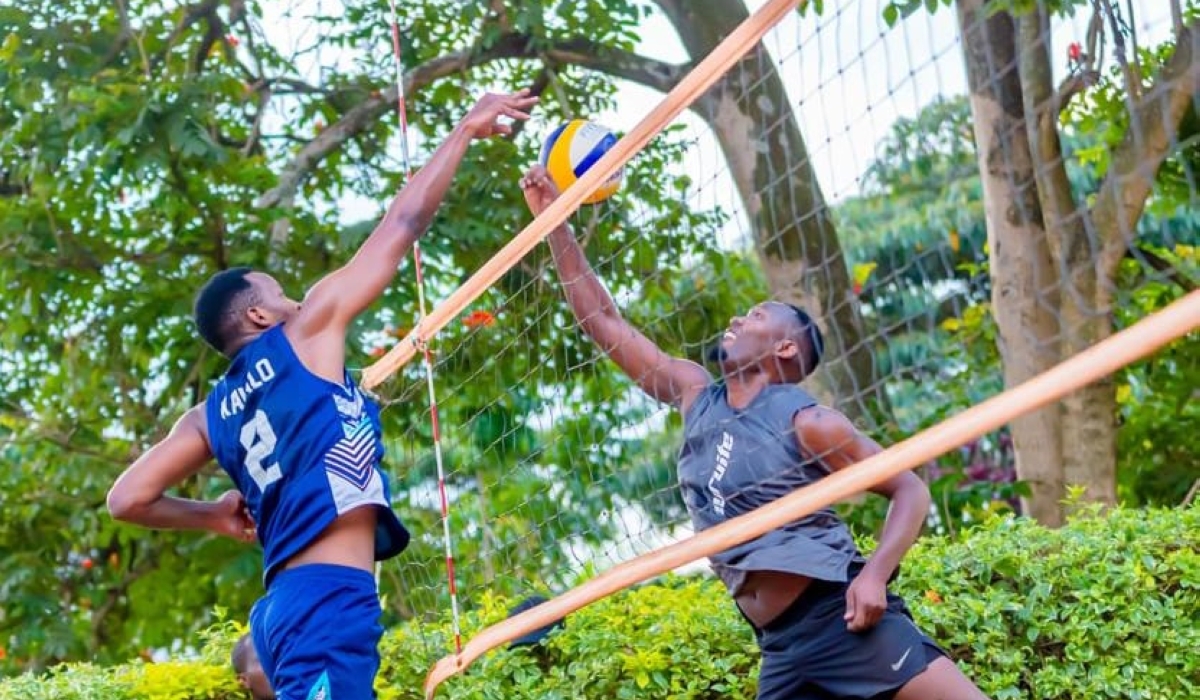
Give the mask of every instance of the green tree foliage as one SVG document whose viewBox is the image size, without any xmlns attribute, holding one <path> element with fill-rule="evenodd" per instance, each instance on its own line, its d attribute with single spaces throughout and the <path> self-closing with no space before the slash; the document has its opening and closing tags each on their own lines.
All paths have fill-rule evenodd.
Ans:
<svg viewBox="0 0 1200 700">
<path fill-rule="evenodd" d="M 111 661 L 187 639 L 212 622 L 215 603 L 241 619 L 259 593 L 259 552 L 211 537 L 116 527 L 103 511 L 104 492 L 118 473 L 205 392 L 224 364 L 194 338 L 188 317 L 192 292 L 212 271 L 239 264 L 269 268 L 294 295 L 345 259 L 367 233 L 386 200 L 402 182 L 385 3 L 346 2 L 344 16 L 310 17 L 310 44 L 283 47 L 262 18 L 276 6 L 257 2 L 34 2 L 0 7 L 0 244 L 5 252 L 0 313 L 0 444 L 8 468 L 0 471 L 0 671 L 35 670 L 68 658 Z M 635 399 L 629 385 L 571 325 L 543 251 L 530 255 L 433 343 L 445 446 L 459 582 L 468 609 L 492 610 L 482 590 L 507 595 L 569 584 L 585 570 L 562 542 L 591 552 L 623 527 L 615 515 L 632 507 L 665 527 L 682 519 L 674 476 L 678 421 Z M 663 88 L 684 71 L 631 55 L 646 7 L 630 2 L 523 2 L 503 6 L 428 0 L 401 4 L 410 121 L 420 138 L 415 167 L 481 90 L 532 86 L 544 96 L 537 122 L 510 141 L 475 144 L 423 247 L 431 299 L 442 298 L 529 220 L 515 182 L 533 156 L 542 131 L 567 116 L 594 114 L 611 104 L 615 87 L 603 74 L 570 65 L 605 60 Z M 960 176 L 970 147 L 961 110 L 950 101 L 898 126 L 871 175 L 872 191 L 837 212 L 869 329 L 890 339 L 877 353 L 898 409 L 894 428 L 906 433 L 930 420 L 926 407 L 966 405 L 995 381 L 972 339 L 987 339 L 977 185 Z M 572 220 L 602 275 L 634 321 L 669 351 L 703 361 L 708 340 L 735 313 L 768 294 L 756 263 L 712 245 L 722 212 L 688 210 L 681 195 L 691 184 L 673 168 L 687 144 L 671 131 L 630 165 L 619 203 L 586 210 Z M 380 389 L 397 502 L 417 537 L 408 553 L 381 572 L 389 624 L 447 609 L 430 425 L 422 371 L 416 363 Z M 416 294 L 407 265 L 396 285 L 351 333 L 350 363 L 358 370 L 414 323 Z M 1131 396 L 1186 406 L 1190 364 L 1164 361 L 1129 383 Z M 183 486 L 184 495 L 212 498 L 228 485 L 215 469 Z M 1162 433 L 1132 401 L 1123 405 L 1131 436 Z M 579 35 L 606 51 L 571 52 Z M 322 65 L 317 49 L 343 52 L 336 65 Z M 1150 501 L 1179 489 L 1130 490 Z M 1145 295 L 1155 305 L 1178 290 Z M 1133 278 L 1151 280 L 1140 260 Z"/>
<path fill-rule="evenodd" d="M 7 670 L 75 658 L 113 659 L 185 638 L 211 621 L 208 611 L 217 602 L 243 614 L 260 591 L 258 552 L 209 537 L 117 527 L 104 512 L 104 492 L 121 470 L 205 392 L 224 364 L 195 338 L 189 320 L 191 293 L 215 270 L 241 264 L 270 269 L 293 295 L 347 258 L 404 177 L 397 141 L 389 36 L 380 3 L 348 3 L 344 17 L 308 17 L 319 46 L 343 49 L 349 58 L 335 67 L 313 63 L 314 43 L 285 51 L 264 23 L 265 5 L 253 2 L 87 2 L 65 5 L 47 0 L 0 8 L 0 240 L 9 261 L 0 272 L 6 303 L 0 313 L 0 427 L 7 462 L 0 501 L 0 566 L 5 570 L 0 635 Z M 586 449 L 648 410 L 624 399 L 629 386 L 606 367 L 560 382 L 595 356 L 566 320 L 540 251 L 513 271 L 474 308 L 496 324 L 454 325 L 436 343 L 449 468 L 455 477 L 455 532 L 481 532 L 458 545 L 460 558 L 481 563 L 459 572 L 465 590 L 479 590 L 492 572 L 504 569 L 515 582 L 560 569 L 565 533 L 607 534 L 595 525 L 618 497 L 611 468 L 639 450 L 641 438 L 609 440 L 610 451 Z M 477 31 L 510 22 L 536 42 L 550 30 L 587 35 L 599 44 L 628 49 L 643 11 L 629 2 L 526 3 L 507 17 L 484 16 L 472 4 L 462 25 L 439 21 L 458 4 L 405 2 L 403 24 L 411 126 L 423 145 L 436 143 L 482 88 L 547 90 L 536 125 L 510 140 L 475 145 L 423 248 L 432 299 L 441 298 L 529 220 L 515 181 L 534 158 L 541 132 L 568 115 L 596 113 L 612 100 L 612 80 L 580 70 L 548 74 L 541 64 L 511 59 L 528 48 Z M 663 172 L 684 146 L 668 133 L 628 168 L 621 210 L 576 221 L 613 292 L 631 299 L 636 320 L 661 313 L 677 290 L 726 272 L 727 261 L 708 250 L 722 215 L 683 207 L 687 178 Z M 388 614 L 402 618 L 439 606 L 445 589 L 433 489 L 429 423 L 420 370 L 412 366 L 380 391 L 401 512 L 420 535 L 401 566 L 384 568 Z M 351 333 L 350 364 L 362 366 L 416 316 L 415 289 L 408 266 L 395 286 Z M 727 318 L 742 300 L 722 284 L 676 308 L 678 323 L 652 329 L 670 350 L 700 355 L 681 339 L 707 337 L 706 324 Z M 215 469 L 181 488 L 188 497 L 213 497 L 229 485 Z M 347 212 L 343 202 L 374 202 Z"/>
</svg>

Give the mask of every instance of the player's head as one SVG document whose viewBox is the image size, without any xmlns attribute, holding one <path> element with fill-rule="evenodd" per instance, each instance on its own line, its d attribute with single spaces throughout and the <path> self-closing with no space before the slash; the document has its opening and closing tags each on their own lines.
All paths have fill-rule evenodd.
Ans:
<svg viewBox="0 0 1200 700">
<path fill-rule="evenodd" d="M 198 331 L 207 343 L 227 357 L 232 357 L 238 349 L 266 329 L 290 319 L 299 311 L 300 304 L 288 298 L 277 281 L 268 274 L 241 267 L 224 270 L 213 275 L 200 290 L 195 300 L 194 318 Z"/>
<path fill-rule="evenodd" d="M 249 691 L 254 700 L 274 700 L 275 694 L 263 670 L 251 638 L 249 634 L 245 634 L 236 642 L 231 655 L 231 661 L 238 680 L 241 686 Z"/>
<path fill-rule="evenodd" d="M 801 308 L 781 302 L 769 301 L 754 306 L 745 315 L 732 318 L 729 327 L 719 342 L 716 357 L 725 375 L 749 372 L 765 372 L 776 382 L 798 382 L 810 375 L 819 365 L 824 349 L 823 337 L 815 321 Z"/>
</svg>

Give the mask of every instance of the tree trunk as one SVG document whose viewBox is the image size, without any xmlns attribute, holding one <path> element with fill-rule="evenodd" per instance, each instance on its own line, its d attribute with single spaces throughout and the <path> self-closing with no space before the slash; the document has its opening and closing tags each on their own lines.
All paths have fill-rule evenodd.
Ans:
<svg viewBox="0 0 1200 700">
<path fill-rule="evenodd" d="M 982 0 L 958 0 L 958 11 L 985 206 L 992 291 L 992 311 L 998 327 L 998 342 L 1006 387 L 1012 388 L 1054 365 L 1058 360 L 1058 280 L 1046 237 L 1024 117 L 1021 85 L 1016 66 L 1015 21 L 1008 13 L 985 14 Z M 1015 419 L 1011 424 L 1018 478 L 1030 485 L 1030 495 L 1021 500 L 1024 513 L 1051 527 L 1061 524 L 1064 471 L 1060 405 L 1054 404 Z"/>
<path fill-rule="evenodd" d="M 1155 77 L 1153 88 L 1142 93 L 1141 99 L 1130 99 L 1129 127 L 1121 144 L 1113 151 L 1108 172 L 1088 218 L 1090 251 L 1100 251 L 1091 268 L 1092 287 L 1079 297 L 1093 302 L 1077 335 L 1078 343 L 1093 343 L 1108 337 L 1113 332 L 1111 311 L 1120 262 L 1135 239 L 1136 228 L 1163 161 L 1179 144 L 1179 128 L 1200 90 L 1200 18 L 1194 18 L 1187 24 L 1177 24 L 1174 54 Z M 1073 440 L 1085 448 L 1067 466 L 1068 483 L 1086 484 L 1085 499 L 1116 503 L 1115 384 L 1109 377 L 1068 398 L 1068 409 L 1079 418 L 1070 428 Z"/>
<path fill-rule="evenodd" d="M 833 404 L 854 419 L 863 419 L 874 428 L 889 412 L 886 397 L 875 371 L 872 349 L 866 340 L 862 320 L 853 294 L 846 262 L 786 90 L 765 47 L 759 44 L 696 104 L 695 111 L 703 116 L 714 132 L 725 155 L 754 232 L 756 247 L 774 297 L 803 306 L 821 321 L 827 341 L 827 357 L 832 359 L 813 379 L 831 394 Z M 711 0 L 702 4 L 685 0 L 659 0 L 658 4 L 675 27 L 691 58 L 700 60 L 749 15 L 742 0 Z"/>
<path fill-rule="evenodd" d="M 1047 238 L 1060 275 L 1059 305 L 1060 357 L 1066 360 L 1112 334 L 1110 308 L 1099 304 L 1098 255 L 1100 244 L 1094 237 L 1087 210 L 1076 201 L 1067 174 L 1058 127 L 1061 106 L 1053 84 L 1050 57 L 1050 22 L 1048 10 L 1041 7 L 1018 18 L 1017 49 L 1025 117 Z M 1116 503 L 1116 462 L 1115 385 L 1107 378 L 1072 394 L 1063 400 L 1062 427 L 1063 453 L 1063 476 L 1066 485 L 1082 487 L 1084 500 L 1112 504 Z"/>
</svg>

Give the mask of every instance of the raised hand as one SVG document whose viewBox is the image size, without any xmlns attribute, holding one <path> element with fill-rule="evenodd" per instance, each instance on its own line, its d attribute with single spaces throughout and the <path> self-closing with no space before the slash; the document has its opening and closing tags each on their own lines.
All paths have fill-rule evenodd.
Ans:
<svg viewBox="0 0 1200 700">
<path fill-rule="evenodd" d="M 538 101 L 538 97 L 530 95 L 528 88 L 509 94 L 486 93 L 462 120 L 460 125 L 474 138 L 486 138 L 494 136 L 506 136 L 512 133 L 512 124 L 499 122 L 501 116 L 516 120 L 527 120 L 530 116 L 528 112 Z"/>
<path fill-rule="evenodd" d="M 558 188 L 542 165 L 538 164 L 532 167 L 520 181 L 520 186 L 524 194 L 528 206 L 533 214 L 537 216 L 548 207 L 560 194 Z"/>
</svg>

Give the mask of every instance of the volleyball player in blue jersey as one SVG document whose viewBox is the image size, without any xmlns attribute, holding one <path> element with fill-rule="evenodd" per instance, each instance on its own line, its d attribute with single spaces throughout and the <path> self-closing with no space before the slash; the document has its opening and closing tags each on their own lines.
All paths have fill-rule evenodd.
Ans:
<svg viewBox="0 0 1200 700">
<path fill-rule="evenodd" d="M 388 483 L 378 464 L 383 453 L 378 408 L 362 394 L 345 368 L 345 337 L 350 323 L 385 291 L 410 248 L 428 227 L 472 139 L 512 133 L 502 118 L 524 120 L 537 99 L 525 92 L 482 97 L 390 205 L 381 222 L 346 265 L 321 279 L 299 303 L 288 298 L 280 284 L 267 274 L 243 268 L 225 270 L 213 276 L 196 297 L 195 320 L 202 338 L 232 361 L 204 403 L 187 411 L 165 438 L 140 457 L 114 484 L 108 496 L 109 511 L 118 519 L 154 528 L 205 530 L 263 544 L 265 593 L 250 613 L 254 647 L 280 700 L 357 700 L 374 697 L 373 680 L 379 665 L 380 608 L 372 570 L 374 562 L 400 553 L 410 536 L 391 508 Z M 238 488 L 210 503 L 167 496 L 166 491 L 201 470 L 214 456 Z"/>
</svg>

